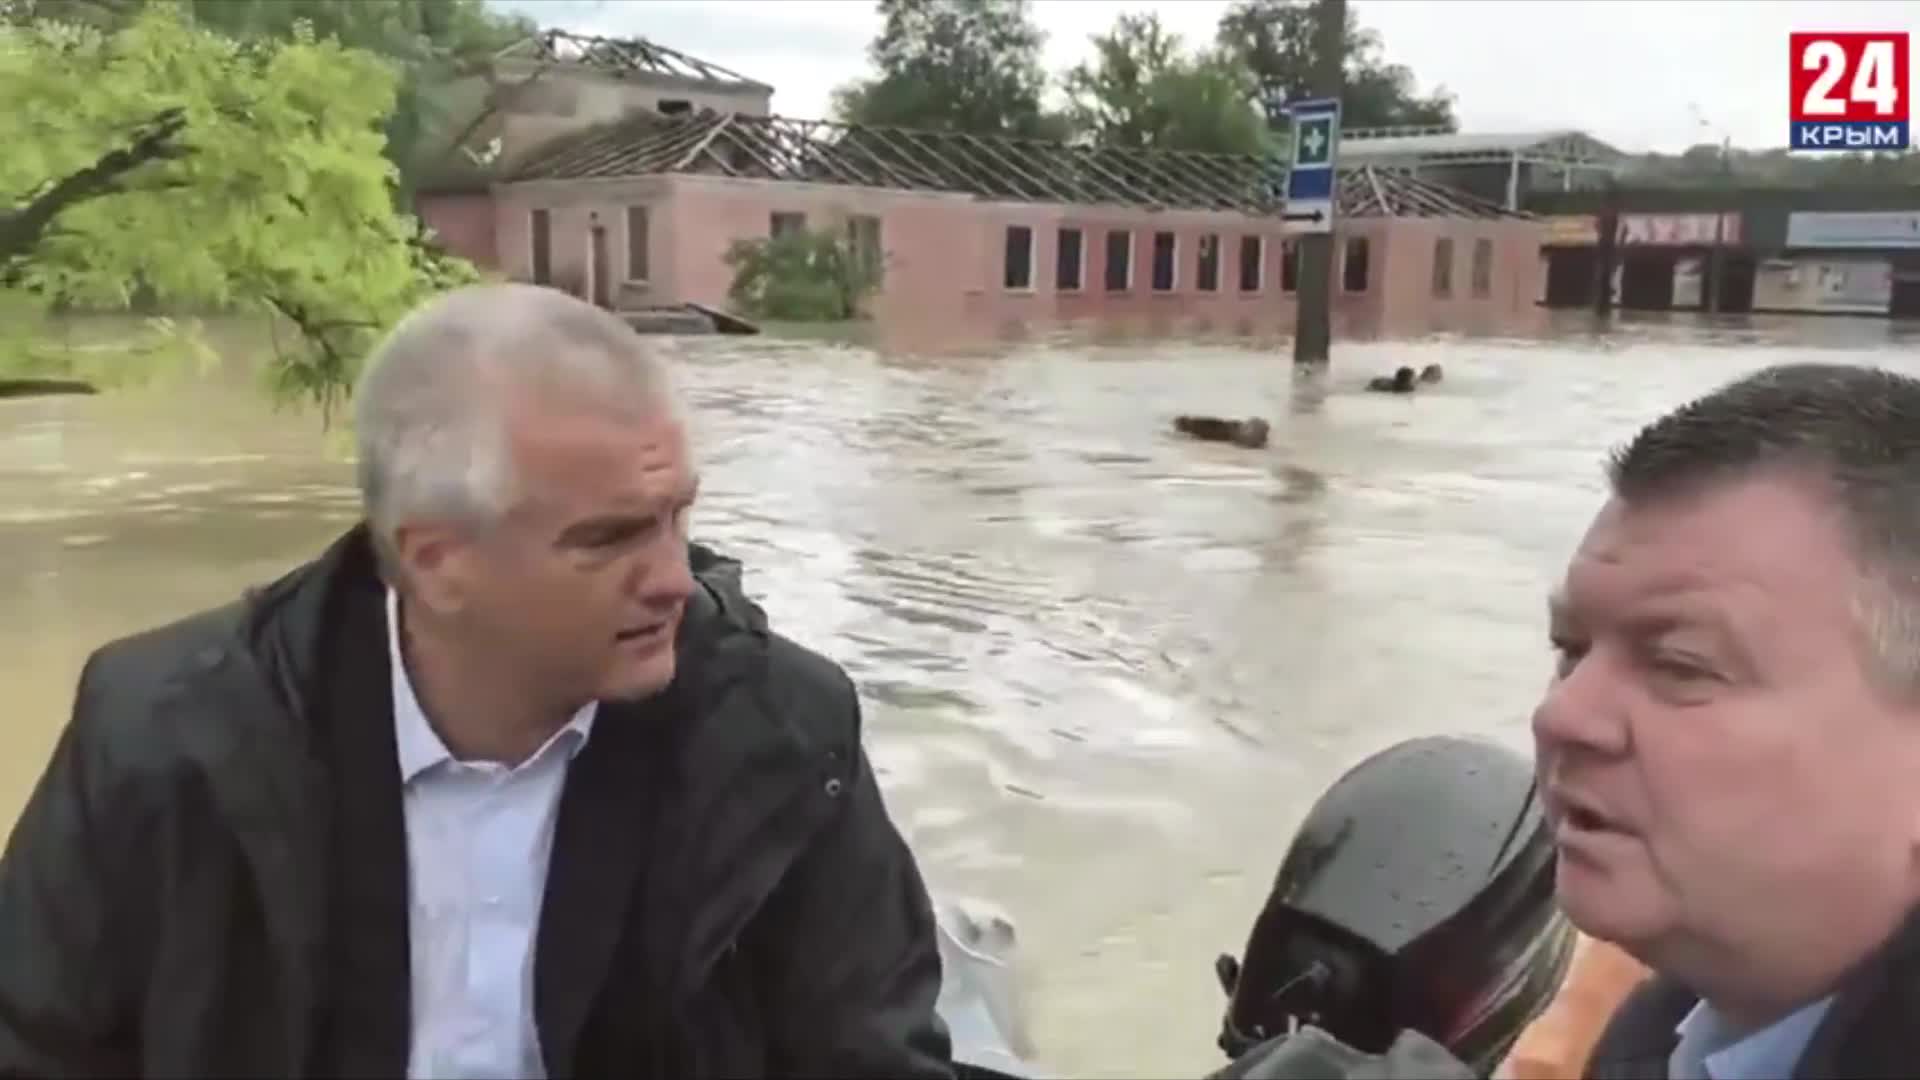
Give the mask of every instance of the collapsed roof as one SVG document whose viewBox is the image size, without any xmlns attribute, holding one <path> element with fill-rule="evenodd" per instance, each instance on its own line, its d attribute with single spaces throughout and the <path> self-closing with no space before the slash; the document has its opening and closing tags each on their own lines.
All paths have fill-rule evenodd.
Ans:
<svg viewBox="0 0 1920 1080">
<path fill-rule="evenodd" d="M 524 61 L 539 64 L 567 64 L 589 68 L 601 73 L 614 75 L 642 73 L 771 91 L 771 87 L 717 65 L 642 38 L 610 38 L 550 29 L 526 37 L 498 52 L 495 59 Z"/>
<path fill-rule="evenodd" d="M 1031 139 L 705 112 L 671 117 L 642 114 L 566 136 L 532 153 L 507 178 L 507 182 L 614 178 L 658 174 L 687 174 L 964 194 L 1004 201 L 1194 209 L 1269 215 L 1282 211 L 1286 169 L 1278 157 L 1160 150 L 1133 150 Z M 1363 165 L 1340 172 L 1336 212 L 1347 217 L 1416 217 L 1525 218 L 1496 204 L 1404 173 Z"/>
<path fill-rule="evenodd" d="M 1343 131 L 1340 152 L 1349 162 L 1387 165 L 1506 164 L 1515 159 L 1523 163 L 1558 167 L 1607 169 L 1621 165 L 1628 155 L 1606 143 L 1572 129 L 1516 133 L 1460 133 L 1433 127 L 1394 127 Z"/>
</svg>

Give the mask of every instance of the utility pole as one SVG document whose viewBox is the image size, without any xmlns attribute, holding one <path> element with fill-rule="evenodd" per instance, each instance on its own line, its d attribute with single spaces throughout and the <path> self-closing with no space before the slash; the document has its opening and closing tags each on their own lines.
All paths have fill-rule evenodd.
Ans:
<svg viewBox="0 0 1920 1080">
<path fill-rule="evenodd" d="M 1702 269 L 1703 309 L 1710 315 L 1719 314 L 1723 297 L 1722 284 L 1726 263 L 1726 240 L 1725 229 L 1728 215 L 1726 205 L 1735 201 L 1732 194 L 1734 185 L 1731 155 L 1731 135 L 1725 135 L 1720 141 L 1718 152 L 1718 187 L 1724 198 L 1713 200 L 1716 207 L 1714 236 L 1706 263 Z M 1715 127 L 1696 103 L 1689 103 L 1688 108 L 1698 126 L 1705 132 L 1714 133 Z"/>
<path fill-rule="evenodd" d="M 1330 362 L 1333 255 L 1334 246 L 1331 230 L 1302 233 L 1297 239 L 1298 278 L 1296 298 L 1297 306 L 1293 357 L 1295 365 L 1324 366 Z M 1347 8 L 1345 0 L 1316 0 L 1317 23 L 1314 38 L 1315 69 L 1310 73 L 1313 98 L 1338 101 L 1344 94 L 1344 51 Z M 1334 217 L 1337 221 L 1338 175 L 1333 178 Z M 1301 133 L 1296 123 L 1291 138 L 1299 139 Z"/>
<path fill-rule="evenodd" d="M 1597 231 L 1591 299 L 1595 317 L 1605 318 L 1614 308 L 1613 276 L 1618 260 L 1621 206 L 1622 198 L 1617 176 L 1609 174 L 1604 182 L 1601 210 L 1597 217 Z"/>
<path fill-rule="evenodd" d="M 1726 197 L 1726 203 L 1717 206 L 1713 246 L 1710 251 L 1707 269 L 1703 279 L 1707 291 L 1706 310 L 1709 315 L 1719 315 L 1724 300 L 1723 283 L 1727 265 L 1727 244 L 1726 227 L 1728 215 L 1727 205 L 1736 202 L 1733 193 L 1734 186 L 1731 153 L 1731 135 L 1724 137 L 1720 148 L 1719 165 L 1721 187 Z"/>
</svg>

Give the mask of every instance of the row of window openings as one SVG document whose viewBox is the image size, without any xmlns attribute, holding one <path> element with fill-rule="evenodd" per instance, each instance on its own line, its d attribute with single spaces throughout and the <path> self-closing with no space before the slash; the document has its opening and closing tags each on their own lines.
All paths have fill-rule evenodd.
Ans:
<svg viewBox="0 0 1920 1080">
<path fill-rule="evenodd" d="M 626 231 L 626 279 L 629 283 L 644 284 L 650 280 L 650 212 L 646 206 L 628 206 L 624 212 Z M 551 284 L 551 224 L 549 210 L 535 209 L 530 212 L 530 232 L 532 252 L 532 273 L 536 284 Z M 846 222 L 849 246 L 857 258 L 878 262 L 881 250 L 880 218 L 868 215 L 850 215 Z M 806 219 L 803 213 L 775 211 L 769 217 L 769 235 L 774 238 L 804 229 Z"/>
<path fill-rule="evenodd" d="M 632 206 L 625 209 L 627 281 L 641 283 L 649 280 L 650 219 L 647 207 Z M 1034 236 L 1030 226 L 1008 226 L 1003 286 L 1010 290 L 1032 289 Z M 1084 287 L 1084 233 L 1078 229 L 1060 228 L 1056 251 L 1056 290 L 1077 291 Z M 1111 230 L 1106 235 L 1104 286 L 1110 292 L 1130 291 L 1133 285 L 1133 244 L 1130 230 Z M 1166 293 L 1177 288 L 1177 236 L 1161 231 L 1153 239 L 1152 290 Z M 549 211 L 535 208 L 530 215 L 534 281 L 545 285 L 551 279 L 551 237 Z M 1263 287 L 1264 236 L 1242 235 L 1238 253 L 1239 289 L 1255 293 Z M 1341 274 L 1345 291 L 1358 293 L 1367 287 L 1369 254 L 1366 237 L 1347 237 Z M 1220 290 L 1220 236 L 1209 234 L 1199 237 L 1195 288 L 1206 293 Z M 1436 238 L 1431 284 L 1435 297 L 1451 297 L 1454 261 L 1453 238 Z M 1470 286 L 1473 297 L 1487 297 L 1491 291 L 1493 252 L 1490 239 L 1477 238 L 1473 249 Z M 850 246 L 860 254 L 877 256 L 880 246 L 879 218 L 856 214 L 847 220 Z M 1282 248 L 1282 292 L 1297 289 L 1298 247 L 1289 240 Z M 804 214 L 777 212 L 770 216 L 770 232 L 774 237 L 804 228 Z"/>
<path fill-rule="evenodd" d="M 1033 289 L 1034 237 L 1032 227 L 1015 225 L 1006 229 L 1003 287 L 1014 292 Z M 1134 287 L 1133 236 L 1130 230 L 1109 230 L 1105 235 L 1103 288 L 1110 292 L 1128 292 Z M 1057 231 L 1055 291 L 1071 292 L 1084 289 L 1084 232 L 1076 228 L 1062 228 Z M 1153 233 L 1151 290 L 1168 293 L 1178 288 L 1178 237 L 1170 232 Z M 1264 286 L 1265 237 L 1245 234 L 1239 238 L 1237 267 L 1239 291 L 1247 293 L 1259 292 Z M 1366 236 L 1346 237 L 1341 282 L 1346 292 L 1363 292 L 1367 288 L 1369 272 L 1369 247 Z M 1207 233 L 1199 238 L 1195 269 L 1195 288 L 1203 293 L 1220 291 L 1220 235 Z M 1281 291 L 1292 292 L 1297 289 L 1298 251 L 1292 240 L 1282 245 Z"/>
</svg>

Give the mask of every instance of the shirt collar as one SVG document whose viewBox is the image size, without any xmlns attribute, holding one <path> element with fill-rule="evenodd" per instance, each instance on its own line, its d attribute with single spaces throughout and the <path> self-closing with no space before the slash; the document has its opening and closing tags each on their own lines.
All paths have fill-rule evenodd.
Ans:
<svg viewBox="0 0 1920 1080">
<path fill-rule="evenodd" d="M 1830 1005 L 1831 997 L 1812 1003 L 1762 1029 L 1743 1035 L 1702 999 L 1675 1029 L 1680 1038 L 1670 1059 L 1669 1074 L 1678 1080 L 1764 1080 L 1791 1075 Z"/>
<path fill-rule="evenodd" d="M 425 772 L 445 762 L 454 760 L 444 742 L 432 728 L 416 695 L 406 668 L 400 643 L 399 601 L 397 592 L 390 587 L 386 591 L 386 616 L 397 754 L 403 786 Z M 564 743 L 569 760 L 579 753 L 590 735 L 597 710 L 597 702 L 590 701 L 576 712 L 565 726 L 551 737 L 528 760 L 540 759 L 557 743 Z"/>
</svg>

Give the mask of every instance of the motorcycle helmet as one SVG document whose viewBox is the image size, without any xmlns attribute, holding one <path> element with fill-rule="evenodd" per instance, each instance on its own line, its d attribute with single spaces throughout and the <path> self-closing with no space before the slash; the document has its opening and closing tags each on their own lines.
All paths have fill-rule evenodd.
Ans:
<svg viewBox="0 0 1920 1080">
<path fill-rule="evenodd" d="M 1536 794 L 1531 763 L 1520 754 L 1482 739 L 1440 736 L 1411 739 L 1378 752 L 1351 768 L 1320 797 L 1298 829 L 1240 959 L 1222 954 L 1215 968 L 1229 999 L 1219 1043 L 1235 1059 L 1254 1046 L 1311 1024 L 1364 1053 L 1382 1053 L 1408 1028 L 1436 1041 L 1481 1077 L 1490 1076 L 1527 1024 L 1552 1001 L 1570 962 L 1576 934 L 1554 901 L 1554 846 Z"/>
</svg>

